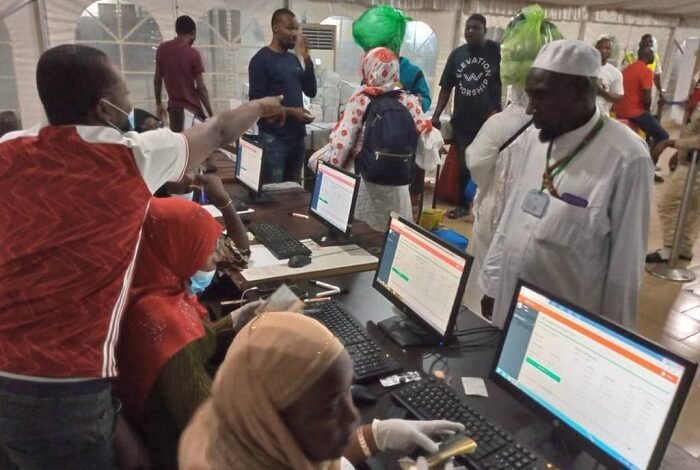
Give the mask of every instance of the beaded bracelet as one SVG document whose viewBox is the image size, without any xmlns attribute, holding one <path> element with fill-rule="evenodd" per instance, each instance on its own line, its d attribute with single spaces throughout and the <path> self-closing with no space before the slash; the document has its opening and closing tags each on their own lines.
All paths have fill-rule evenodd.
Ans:
<svg viewBox="0 0 700 470">
<path fill-rule="evenodd" d="M 232 199 L 229 199 L 229 200 L 225 205 L 220 207 L 219 206 L 215 206 L 220 210 L 222 210 L 224 209 L 233 203 Z"/>
<path fill-rule="evenodd" d="M 363 453 L 366 458 L 370 458 L 372 455 L 371 451 L 365 439 L 364 433 L 362 431 L 362 427 L 358 427 L 357 432 L 358 441 L 361 449 Z"/>
</svg>

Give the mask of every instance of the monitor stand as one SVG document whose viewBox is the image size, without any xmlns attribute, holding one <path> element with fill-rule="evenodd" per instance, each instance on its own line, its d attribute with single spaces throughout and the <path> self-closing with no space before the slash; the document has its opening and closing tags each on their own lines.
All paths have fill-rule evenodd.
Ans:
<svg viewBox="0 0 700 470">
<path fill-rule="evenodd" d="M 438 334 L 427 330 L 417 323 L 402 316 L 396 315 L 382 321 L 376 325 L 391 339 L 402 348 L 415 346 L 430 347 L 442 346 L 446 342 L 444 338 Z"/>
<path fill-rule="evenodd" d="M 545 456 L 550 456 L 561 464 L 563 468 L 574 470 L 590 470 L 596 468 L 605 468 L 592 456 L 585 451 L 582 446 L 574 440 L 572 432 L 561 428 L 558 421 L 549 422 L 541 420 L 537 420 L 520 429 L 514 436 L 517 442 L 521 443 Z"/>
<path fill-rule="evenodd" d="M 352 244 L 357 242 L 356 238 L 351 234 L 347 236 L 332 228 L 330 228 L 327 233 L 322 235 L 318 237 L 313 237 L 312 240 L 320 246 L 324 247 L 333 246 L 339 246 Z"/>
<path fill-rule="evenodd" d="M 245 202 L 250 205 L 270 204 L 274 202 L 274 201 L 269 195 L 262 192 L 258 193 L 248 190 L 248 200 Z"/>
</svg>

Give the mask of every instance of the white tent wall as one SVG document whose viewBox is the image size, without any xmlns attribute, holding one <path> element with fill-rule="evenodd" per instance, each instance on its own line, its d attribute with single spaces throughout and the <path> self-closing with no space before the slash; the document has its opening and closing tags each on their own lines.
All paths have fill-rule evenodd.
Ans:
<svg viewBox="0 0 700 470">
<path fill-rule="evenodd" d="M 41 51 L 40 38 L 34 3 L 28 3 L 15 10 L 2 20 L 9 34 L 12 51 L 12 58 L 14 67 L 17 98 L 19 106 L 19 113 L 24 127 L 29 127 L 45 121 L 45 116 L 37 95 L 34 78 L 38 59 Z M 0 109 L 4 108 L 6 104 L 0 103 Z"/>
<path fill-rule="evenodd" d="M 78 19 L 85 9 L 92 4 L 95 0 L 46 0 L 45 5 L 49 36 L 49 45 L 54 46 L 60 44 L 75 42 Z M 143 0 L 130 1 L 122 3 L 134 4 L 143 7 L 156 21 L 162 33 L 164 27 L 170 26 L 174 32 L 174 20 L 175 2 L 170 0 L 153 1 Z"/>
<path fill-rule="evenodd" d="M 89 32 L 94 34 L 95 40 L 84 39 L 79 42 L 97 47 L 106 52 L 117 66 L 122 68 L 131 93 L 130 98 L 135 106 L 153 110 L 155 106 L 153 94 L 152 76 L 154 68 L 153 59 L 156 45 L 167 36 L 163 34 L 163 28 L 173 28 L 175 3 L 171 1 L 150 1 L 130 0 L 118 3 L 142 8 L 141 12 L 135 12 L 136 16 L 135 21 L 139 28 L 144 26 L 143 19 L 137 13 L 141 13 L 154 19 L 155 25 L 153 32 L 138 34 L 139 39 L 130 40 L 136 28 L 127 27 L 121 30 L 121 23 L 117 27 L 110 23 L 102 26 L 98 23 L 99 17 L 95 8 L 94 16 L 88 15 L 84 18 L 93 28 Z M 84 11 L 93 4 L 93 0 L 50 0 L 45 3 L 50 46 L 76 42 L 79 23 Z M 157 40 L 144 43 L 142 36 L 150 35 L 160 36 Z M 105 4 L 117 4 L 116 0 Z M 121 18 L 115 20 L 115 22 L 121 22 Z"/>
<path fill-rule="evenodd" d="M 272 12 L 285 4 L 282 0 L 262 0 L 254 3 L 234 0 L 216 0 L 210 1 L 178 0 L 175 16 L 188 15 L 197 21 L 198 26 L 196 47 L 202 55 L 206 71 L 204 77 L 208 87 L 210 98 L 214 111 L 223 111 L 247 96 L 248 64 L 255 53 L 262 47 L 270 42 L 272 37 L 270 22 Z M 174 37 L 174 19 L 170 22 L 172 32 L 163 39 Z"/>
<path fill-rule="evenodd" d="M 154 20 L 161 39 L 168 40 L 175 36 L 175 20 L 179 15 L 188 14 L 201 25 L 206 19 L 208 12 L 213 9 L 236 10 L 241 11 L 241 22 L 245 27 L 253 22 L 259 25 L 265 37 L 256 39 L 255 44 L 245 44 L 245 33 L 241 45 L 233 41 L 228 47 L 218 47 L 219 52 L 237 56 L 235 61 L 221 61 L 226 64 L 236 64 L 236 68 L 231 70 L 218 69 L 206 61 L 213 56 L 204 51 L 209 44 L 202 42 L 202 34 L 195 46 L 200 47 L 207 71 L 205 78 L 211 90 L 225 91 L 226 96 L 216 95 L 212 97 L 217 110 L 228 109 L 228 98 L 240 98 L 242 81 L 247 81 L 247 65 L 253 54 L 272 38 L 269 23 L 271 12 L 284 5 L 282 0 L 274 0 L 251 2 L 224 0 L 206 0 L 202 1 L 184 0 L 163 0 L 159 1 L 130 0 L 120 2 L 124 4 L 133 4 L 143 8 Z M 88 0 L 50 0 L 45 3 L 50 46 L 65 43 L 76 42 L 76 30 L 80 16 L 94 1 Z M 145 71 L 127 75 L 127 80 L 132 93 L 131 98 L 135 105 L 153 111 L 155 106 L 152 84 L 153 64 L 147 68 L 151 76 L 146 76 Z M 104 49 L 108 52 L 112 49 L 107 45 Z M 220 86 L 212 86 L 215 79 Z"/>
<path fill-rule="evenodd" d="M 210 87 L 216 90 L 215 109 L 226 107 L 228 98 L 241 99 L 241 85 L 247 81 L 247 63 L 257 49 L 270 41 L 271 35 L 269 24 L 271 13 L 285 4 L 308 22 L 320 22 L 331 16 L 359 17 L 373 1 L 264 0 L 256 2 L 237 0 L 117 0 L 123 3 L 138 5 L 154 18 L 162 41 L 174 37 L 174 19 L 181 14 L 189 14 L 200 24 L 200 37 L 195 45 L 202 51 L 208 73 L 204 76 Z M 48 46 L 75 42 L 79 17 L 92 0 L 0 0 L 0 14 L 17 5 L 25 5 L 3 19 L 10 35 L 20 111 L 26 127 L 45 119 L 36 92 L 34 78 L 36 63 L 42 50 L 42 32 Z M 621 61 L 624 50 L 635 51 L 641 34 L 650 33 L 657 37 L 665 71 L 669 73 L 669 67 L 676 50 L 674 39 L 681 45 L 688 38 L 700 36 L 700 8 L 693 9 L 694 17 L 592 9 L 606 3 L 598 0 L 588 2 L 558 1 L 558 5 L 544 4 L 547 17 L 558 25 L 565 37 L 581 39 L 591 44 L 603 32 L 617 38 L 617 61 Z M 439 78 L 449 53 L 464 41 L 462 33 L 466 19 L 470 13 L 480 13 L 486 16 L 489 27 L 505 27 L 512 16 L 523 6 L 531 2 L 496 0 L 397 0 L 392 3 L 417 20 L 425 22 L 437 35 L 438 55 L 434 71 L 426 70 L 426 76 L 435 76 L 432 93 L 437 96 Z M 206 45 L 201 25 L 206 24 L 208 12 L 213 9 L 236 10 L 240 18 L 240 37 Z M 154 108 L 151 65 L 141 59 L 143 70 L 128 78 L 133 97 L 148 110 Z M 689 7 L 687 2 L 674 1 L 657 7 L 659 11 L 680 13 Z M 652 2 L 641 0 L 639 8 L 651 8 Z M 632 2 L 615 2 L 617 6 L 631 7 Z M 665 85 L 672 75 L 665 72 Z M 216 53 L 205 49 L 216 46 Z"/>
</svg>

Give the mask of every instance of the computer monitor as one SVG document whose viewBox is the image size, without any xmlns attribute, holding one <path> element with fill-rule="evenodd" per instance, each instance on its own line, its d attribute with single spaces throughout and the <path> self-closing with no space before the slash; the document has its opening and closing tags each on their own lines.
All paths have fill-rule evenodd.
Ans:
<svg viewBox="0 0 700 470">
<path fill-rule="evenodd" d="M 360 178 L 352 173 L 319 160 L 309 210 L 310 214 L 329 228 L 329 233 L 316 241 L 322 245 L 336 244 L 340 242 L 347 242 L 351 233 L 354 211 L 360 183 Z"/>
<path fill-rule="evenodd" d="M 263 180 L 262 176 L 263 172 L 263 166 L 265 154 L 264 147 L 251 136 L 241 136 L 239 140 L 235 175 L 238 182 L 248 189 L 252 200 L 261 193 Z"/>
<path fill-rule="evenodd" d="M 520 281 L 517 287 L 505 329 L 491 373 L 493 380 L 522 401 L 573 431 L 574 437 L 588 453 L 608 468 L 655 469 L 659 467 L 695 373 L 697 365 L 612 322 L 562 301 L 531 285 Z"/>
<path fill-rule="evenodd" d="M 425 346 L 439 345 L 450 341 L 471 267 L 472 257 L 415 224 L 392 213 L 380 258 L 372 286 L 399 309 L 403 315 L 392 317 L 377 324 L 401 347 L 418 345 Z"/>
</svg>

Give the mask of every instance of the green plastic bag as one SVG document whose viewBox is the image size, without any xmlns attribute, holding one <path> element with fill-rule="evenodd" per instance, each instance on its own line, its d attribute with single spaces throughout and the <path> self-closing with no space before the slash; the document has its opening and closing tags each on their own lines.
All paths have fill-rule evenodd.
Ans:
<svg viewBox="0 0 700 470">
<path fill-rule="evenodd" d="M 362 14 L 358 19 L 353 22 L 352 31 L 355 42 L 365 51 L 378 47 L 386 47 L 392 50 L 398 57 L 405 35 L 407 22 L 413 20 L 401 11 L 388 5 L 383 4 L 369 9 Z"/>
<path fill-rule="evenodd" d="M 504 33 L 501 45 L 501 80 L 504 85 L 516 85 L 524 88 L 527 74 L 541 47 L 546 43 L 563 38 L 562 34 L 552 22 L 545 20 L 545 12 L 539 5 L 533 4 L 522 9 L 520 13 L 511 20 Z"/>
</svg>

